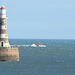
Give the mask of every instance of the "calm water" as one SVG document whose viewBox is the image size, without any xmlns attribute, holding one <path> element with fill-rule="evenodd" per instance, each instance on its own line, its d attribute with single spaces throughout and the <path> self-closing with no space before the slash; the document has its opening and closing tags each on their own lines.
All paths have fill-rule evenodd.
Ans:
<svg viewBox="0 0 75 75">
<path fill-rule="evenodd" d="M 20 39 L 16 40 L 12 39 L 10 40 L 9 40 L 11 45 L 27 45 L 25 46 L 21 46 L 19 47 L 20 57 L 20 61 L 18 62 L 0 62 L 0 75 L 75 75 L 75 40 L 22 40 Z M 47 46 L 46 48 L 36 47 L 30 47 L 30 45 L 34 43 L 35 44 L 39 43 L 39 42 L 46 45 Z"/>
</svg>

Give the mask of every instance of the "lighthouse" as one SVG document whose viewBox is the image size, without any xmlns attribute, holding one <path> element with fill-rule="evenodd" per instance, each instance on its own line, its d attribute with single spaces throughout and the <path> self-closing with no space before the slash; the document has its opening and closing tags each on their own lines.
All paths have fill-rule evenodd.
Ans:
<svg viewBox="0 0 75 75">
<path fill-rule="evenodd" d="M 0 9 L 0 61 L 19 61 L 19 52 L 18 47 L 14 46 L 12 46 L 9 44 L 7 32 L 7 17 L 6 10 L 5 6 L 2 6 Z"/>
<path fill-rule="evenodd" d="M 6 10 L 5 6 L 2 6 L 0 10 L 0 47 L 10 47 L 7 34 L 7 19 Z"/>
</svg>

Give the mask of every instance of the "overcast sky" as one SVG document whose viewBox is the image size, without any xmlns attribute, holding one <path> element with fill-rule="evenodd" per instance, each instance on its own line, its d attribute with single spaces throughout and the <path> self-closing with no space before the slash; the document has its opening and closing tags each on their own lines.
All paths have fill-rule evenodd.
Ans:
<svg viewBox="0 0 75 75">
<path fill-rule="evenodd" d="M 0 0 L 0 6 L 5 5 L 5 6 L 7 9 L 7 17 L 8 15 L 7 26 L 8 36 L 9 38 L 28 39 L 75 39 L 75 0 Z"/>
</svg>

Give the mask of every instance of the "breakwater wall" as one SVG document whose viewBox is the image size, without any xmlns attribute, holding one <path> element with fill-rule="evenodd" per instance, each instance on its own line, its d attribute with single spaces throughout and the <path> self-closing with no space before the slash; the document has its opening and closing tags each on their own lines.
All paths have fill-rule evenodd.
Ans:
<svg viewBox="0 0 75 75">
<path fill-rule="evenodd" d="M 0 47 L 0 61 L 19 61 L 19 52 L 18 48 L 14 47 Z"/>
</svg>

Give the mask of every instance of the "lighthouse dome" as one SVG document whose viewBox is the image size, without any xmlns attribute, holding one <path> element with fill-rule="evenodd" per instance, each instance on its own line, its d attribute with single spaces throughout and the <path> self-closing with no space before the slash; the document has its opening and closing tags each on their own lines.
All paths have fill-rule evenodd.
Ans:
<svg viewBox="0 0 75 75">
<path fill-rule="evenodd" d="M 6 9 L 4 5 L 0 8 L 2 9 Z"/>
</svg>

